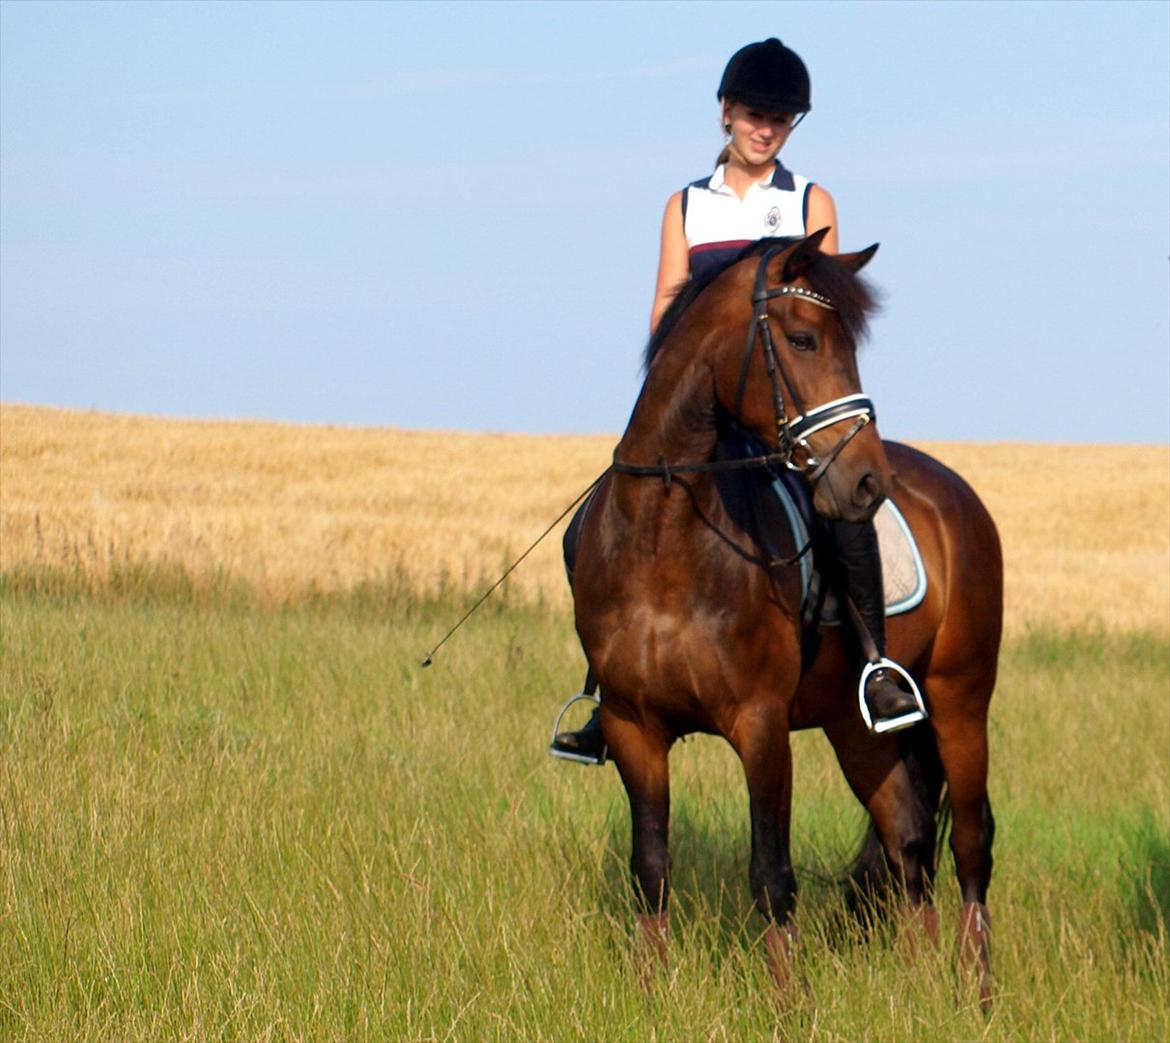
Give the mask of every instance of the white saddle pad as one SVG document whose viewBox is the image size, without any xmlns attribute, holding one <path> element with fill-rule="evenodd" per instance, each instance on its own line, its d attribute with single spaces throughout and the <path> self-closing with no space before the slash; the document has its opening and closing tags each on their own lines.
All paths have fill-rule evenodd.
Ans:
<svg viewBox="0 0 1170 1043">
<path fill-rule="evenodd" d="M 886 500 L 879 509 L 874 519 L 882 565 L 886 616 L 904 613 L 918 606 L 924 598 L 927 590 L 927 574 L 920 554 L 908 524 L 897 506 L 890 500 Z M 787 488 L 778 480 L 772 484 L 792 526 L 798 546 L 804 546 L 808 539 L 808 530 Z M 829 625 L 839 625 L 841 621 L 840 606 L 831 587 L 825 595 L 821 623 Z M 807 597 L 812 582 L 813 565 L 808 554 L 801 558 L 802 583 Z"/>
</svg>

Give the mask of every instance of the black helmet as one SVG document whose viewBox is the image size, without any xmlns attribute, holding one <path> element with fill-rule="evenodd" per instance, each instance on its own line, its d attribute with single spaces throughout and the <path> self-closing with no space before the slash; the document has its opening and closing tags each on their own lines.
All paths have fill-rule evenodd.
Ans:
<svg viewBox="0 0 1170 1043">
<path fill-rule="evenodd" d="M 803 62 L 795 52 L 783 45 L 779 39 L 770 38 L 743 47 L 731 57 L 722 76 L 717 95 L 720 100 L 735 101 L 770 112 L 801 114 L 808 112 L 811 108 L 809 75 Z"/>
</svg>

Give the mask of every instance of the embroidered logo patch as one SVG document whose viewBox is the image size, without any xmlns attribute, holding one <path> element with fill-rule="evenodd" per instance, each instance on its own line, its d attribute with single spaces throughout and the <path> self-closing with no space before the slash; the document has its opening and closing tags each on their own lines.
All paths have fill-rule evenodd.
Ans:
<svg viewBox="0 0 1170 1043">
<path fill-rule="evenodd" d="M 764 223 L 768 232 L 773 232 L 780 227 L 782 219 L 781 215 L 781 211 L 779 207 L 773 207 L 767 213 L 764 218 Z"/>
</svg>

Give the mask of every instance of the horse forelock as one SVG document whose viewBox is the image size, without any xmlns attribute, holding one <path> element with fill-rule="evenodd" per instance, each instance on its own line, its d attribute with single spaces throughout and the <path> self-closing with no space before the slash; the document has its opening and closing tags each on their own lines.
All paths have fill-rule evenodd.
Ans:
<svg viewBox="0 0 1170 1043">
<path fill-rule="evenodd" d="M 831 255 L 818 253 L 804 277 L 810 288 L 832 300 L 843 332 L 851 347 L 855 348 L 866 337 L 869 316 L 877 309 L 876 295 L 867 281 Z M 643 355 L 643 370 L 647 370 L 681 319 L 698 297 L 704 293 L 723 272 L 747 258 L 755 257 L 778 245 L 785 245 L 797 240 L 768 237 L 750 244 L 724 265 L 716 267 L 702 277 L 690 279 L 671 302 L 648 341 Z"/>
<path fill-rule="evenodd" d="M 854 349 L 867 337 L 869 317 L 877 310 L 877 297 L 875 291 L 867 281 L 832 255 L 818 253 L 805 278 L 812 290 L 829 298 L 836 309 L 838 321 L 850 348 Z"/>
</svg>

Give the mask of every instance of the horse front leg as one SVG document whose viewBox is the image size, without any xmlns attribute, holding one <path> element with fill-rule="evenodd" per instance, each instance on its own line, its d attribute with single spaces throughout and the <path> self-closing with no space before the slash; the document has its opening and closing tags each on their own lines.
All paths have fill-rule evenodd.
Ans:
<svg viewBox="0 0 1170 1043">
<path fill-rule="evenodd" d="M 786 717 L 777 708 L 769 712 L 752 712 L 741 714 L 740 723 L 731 739 L 742 761 L 749 791 L 752 845 L 750 865 L 750 883 L 756 906 L 767 925 L 764 935 L 769 971 L 780 991 L 786 990 L 792 979 L 797 933 L 793 918 L 796 904 L 796 881 L 790 858 L 792 764 Z"/>
<path fill-rule="evenodd" d="M 667 957 L 669 880 L 670 864 L 668 846 L 669 812 L 669 774 L 668 765 L 669 741 L 664 735 L 616 716 L 602 703 L 601 724 L 611 758 L 616 764 L 629 798 L 632 830 L 631 876 L 639 911 L 638 921 L 641 944 L 648 957 L 644 966 L 643 981 L 647 983 L 653 962 L 665 966 Z"/>
</svg>

